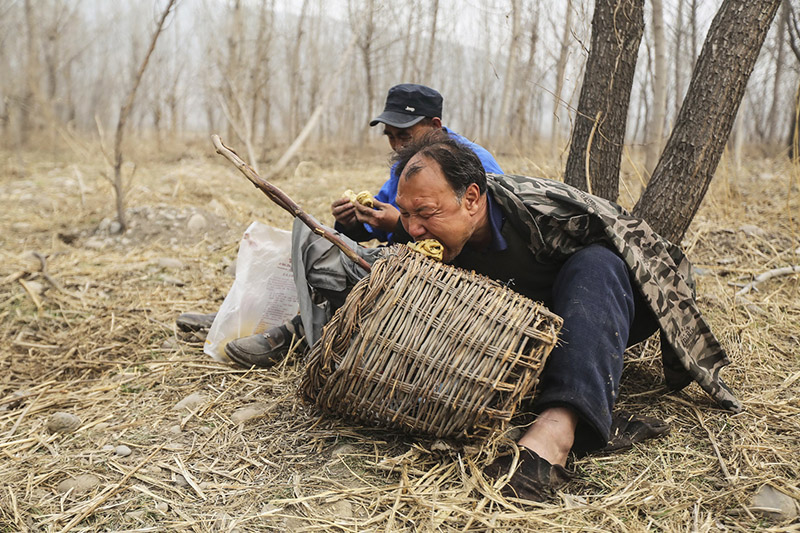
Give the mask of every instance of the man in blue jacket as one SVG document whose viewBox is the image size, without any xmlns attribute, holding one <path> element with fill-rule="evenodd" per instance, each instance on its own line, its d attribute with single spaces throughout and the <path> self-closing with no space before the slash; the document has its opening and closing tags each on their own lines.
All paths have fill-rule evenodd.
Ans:
<svg viewBox="0 0 800 533">
<path fill-rule="evenodd" d="M 442 119 L 443 98 L 439 92 L 426 86 L 415 84 L 400 84 L 389 89 L 384 111 L 370 122 L 371 127 L 381 124 L 392 149 L 396 152 L 406 145 L 435 130 L 441 129 L 453 139 L 470 148 L 478 157 L 487 173 L 503 174 L 496 160 L 486 149 L 443 126 Z M 375 196 L 372 209 L 344 198 L 335 201 L 330 208 L 336 221 L 335 229 L 357 241 L 377 240 L 387 242 L 406 242 L 410 239 L 402 227 L 395 199 L 397 192 L 399 176 L 396 165 L 391 168 L 390 177 Z"/>
<path fill-rule="evenodd" d="M 395 152 L 437 130 L 442 130 L 451 138 L 472 150 L 477 156 L 486 172 L 496 174 L 503 173 L 493 156 L 484 148 L 451 131 L 442 125 L 443 98 L 439 92 L 426 86 L 415 84 L 399 84 L 389 90 L 383 112 L 370 122 L 370 126 L 384 124 L 384 134 Z M 392 243 L 403 243 L 412 240 L 401 224 L 396 202 L 399 177 L 398 167 L 393 165 L 389 178 L 374 198 L 372 208 L 343 198 L 332 203 L 331 210 L 336 221 L 335 229 L 356 241 L 376 240 Z M 243 366 L 269 367 L 280 361 L 288 352 L 293 337 L 299 338 L 305 335 L 299 315 L 290 321 L 265 332 L 230 341 L 225 348 L 226 355 L 233 361 Z"/>
</svg>

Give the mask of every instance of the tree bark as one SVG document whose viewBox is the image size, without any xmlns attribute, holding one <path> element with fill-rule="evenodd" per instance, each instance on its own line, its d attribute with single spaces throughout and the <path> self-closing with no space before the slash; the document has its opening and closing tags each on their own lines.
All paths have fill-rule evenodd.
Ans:
<svg viewBox="0 0 800 533">
<path fill-rule="evenodd" d="M 565 173 L 566 183 L 601 197 L 615 201 L 618 195 L 619 172 L 631 91 L 638 50 L 644 29 L 643 10 L 644 0 L 596 0 L 592 24 L 591 46 L 580 96 Z"/>
<path fill-rule="evenodd" d="M 682 238 L 698 208 L 717 167 L 759 52 L 781 0 L 754 2 L 747 0 L 725 0 L 713 20 L 693 73 L 687 94 L 677 118 L 675 126 L 650 182 L 634 209 L 634 213 L 648 221 L 654 230 L 669 240 L 677 243 Z"/>
</svg>

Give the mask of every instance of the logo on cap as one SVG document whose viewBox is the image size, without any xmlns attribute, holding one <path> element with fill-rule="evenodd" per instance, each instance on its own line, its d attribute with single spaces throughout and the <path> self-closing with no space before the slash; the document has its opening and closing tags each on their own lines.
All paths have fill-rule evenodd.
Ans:
<svg viewBox="0 0 800 533">
<path fill-rule="evenodd" d="M 415 108 L 410 106 L 406 106 L 405 110 L 410 112 L 414 112 L 415 110 Z"/>
</svg>

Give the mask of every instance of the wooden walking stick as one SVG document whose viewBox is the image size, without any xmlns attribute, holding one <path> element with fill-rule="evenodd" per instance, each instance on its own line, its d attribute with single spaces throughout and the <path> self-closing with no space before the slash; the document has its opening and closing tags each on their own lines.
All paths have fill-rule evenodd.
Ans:
<svg viewBox="0 0 800 533">
<path fill-rule="evenodd" d="M 218 135 L 214 134 L 212 140 L 217 153 L 229 160 L 254 186 L 260 190 L 279 206 L 287 211 L 294 217 L 298 218 L 315 233 L 329 241 L 342 251 L 346 256 L 369 273 L 372 266 L 368 263 L 338 237 L 325 229 L 312 218 L 296 203 L 281 190 L 262 178 L 232 150 L 224 145 Z"/>
</svg>

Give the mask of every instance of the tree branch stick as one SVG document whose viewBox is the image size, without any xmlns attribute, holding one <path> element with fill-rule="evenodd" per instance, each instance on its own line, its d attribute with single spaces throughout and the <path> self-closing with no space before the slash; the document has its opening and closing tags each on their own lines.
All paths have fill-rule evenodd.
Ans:
<svg viewBox="0 0 800 533">
<path fill-rule="evenodd" d="M 329 241 L 342 251 L 345 255 L 369 273 L 372 267 L 337 236 L 327 231 L 304 211 L 300 206 L 278 188 L 262 178 L 233 151 L 224 145 L 218 135 L 214 134 L 212 140 L 217 152 L 228 160 L 256 187 L 266 194 L 271 200 L 288 212 L 294 217 L 298 218 L 315 233 Z"/>
<path fill-rule="evenodd" d="M 800 273 L 800 265 L 777 268 L 760 274 L 754 278 L 754 280 L 746 285 L 734 295 L 737 297 L 741 297 L 747 294 L 759 284 L 772 278 L 780 276 L 789 275 L 795 273 Z"/>
</svg>

